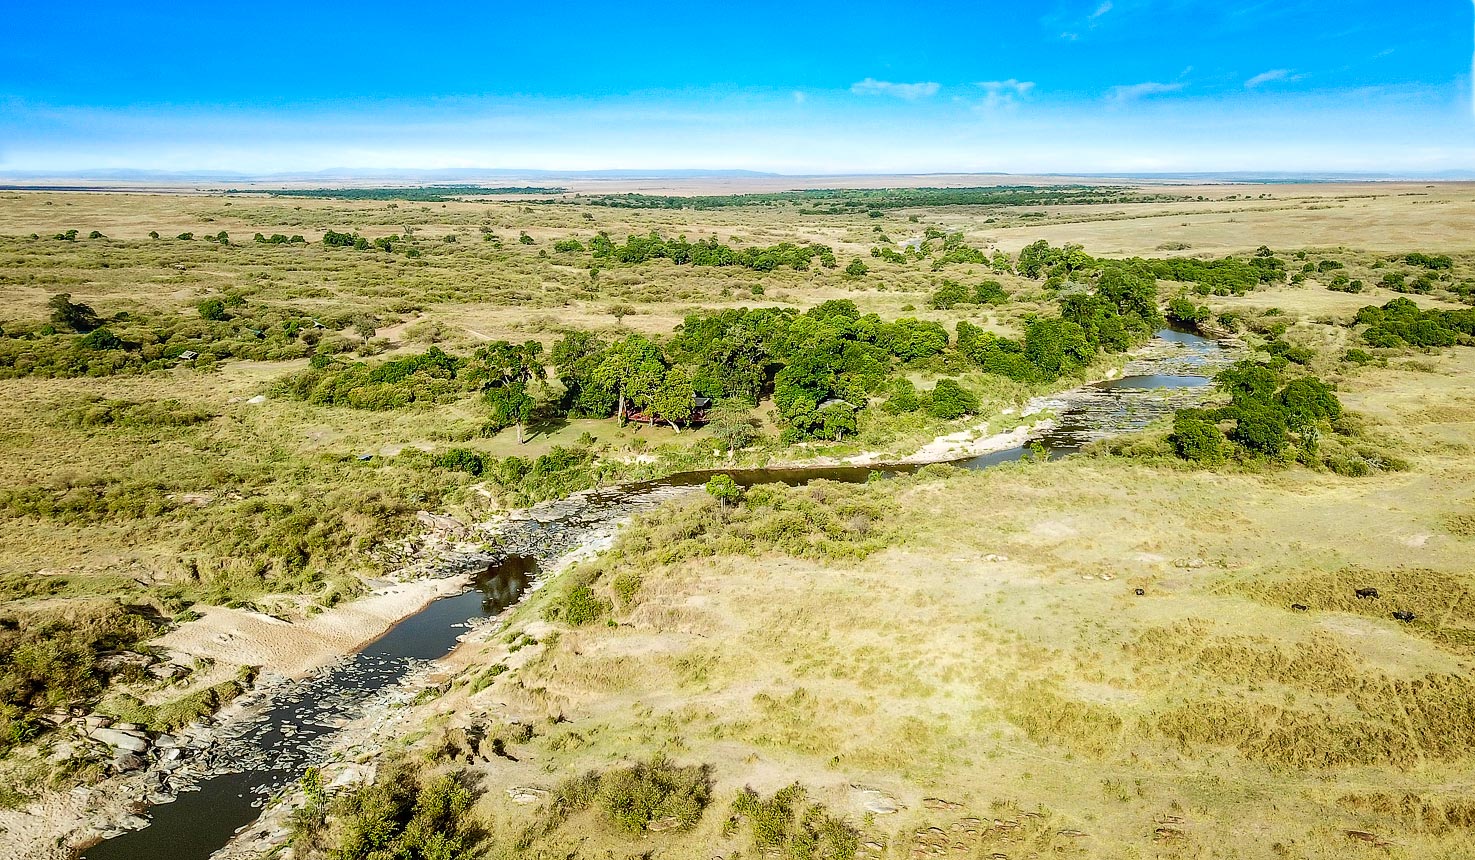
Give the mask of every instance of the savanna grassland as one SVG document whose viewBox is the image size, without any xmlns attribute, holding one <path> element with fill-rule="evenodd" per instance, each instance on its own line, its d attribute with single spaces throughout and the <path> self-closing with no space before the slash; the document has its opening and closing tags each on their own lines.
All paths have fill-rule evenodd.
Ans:
<svg viewBox="0 0 1475 860">
<path fill-rule="evenodd" d="M 224 194 L 4 192 L 0 202 L 0 585 L 0 644 L 11 657 L 0 715 L 34 789 L 103 775 L 100 763 L 38 773 L 51 709 L 86 711 L 128 689 L 162 710 L 222 680 L 216 672 L 166 685 L 100 665 L 213 604 L 252 608 L 294 620 L 335 605 L 391 569 L 381 548 L 415 531 L 420 509 L 475 519 L 597 484 L 691 468 L 908 453 L 943 432 L 1008 430 L 1027 399 L 1111 372 L 1166 319 L 1234 339 L 1245 353 L 1208 406 L 1076 457 L 968 473 L 944 467 L 868 484 L 765 488 L 677 503 L 634 523 L 609 552 L 548 582 L 495 635 L 454 654 L 455 684 L 416 713 L 424 728 L 391 744 L 403 758 L 371 785 L 329 797 L 311 785 L 295 834 L 297 857 L 338 856 L 374 829 L 391 851 L 435 837 L 447 856 L 548 857 L 1191 857 L 1474 856 L 1475 599 L 1466 594 L 1475 560 L 1475 398 L 1472 394 L 1475 188 L 1394 184 L 1216 185 L 1009 192 L 1001 197 L 780 195 L 700 205 L 667 199 L 702 189 L 646 189 L 648 197 L 519 195 L 425 201 Z M 765 351 L 747 364 L 707 350 L 742 325 Z M 720 391 L 711 424 L 688 426 L 691 395 Z M 614 397 L 651 418 L 619 426 Z M 600 344 L 571 360 L 570 331 Z M 739 380 L 713 368 L 761 368 Z"/>
</svg>

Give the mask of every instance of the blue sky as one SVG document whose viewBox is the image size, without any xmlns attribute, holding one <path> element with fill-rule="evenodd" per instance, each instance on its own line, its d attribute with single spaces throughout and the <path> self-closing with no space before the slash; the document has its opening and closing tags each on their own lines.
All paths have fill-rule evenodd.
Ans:
<svg viewBox="0 0 1475 860">
<path fill-rule="evenodd" d="M 693 5 L 535 4 L 13 4 L 6 12 L 10 40 L 0 55 L 0 171 L 120 168 L 265 172 L 349 168 L 748 169 L 795 173 L 990 171 L 1020 172 L 1331 171 L 1429 172 L 1475 168 L 1471 76 L 1475 7 L 1470 0 L 1224 0 L 1047 0 L 926 4 L 746 2 L 713 9 Z"/>
</svg>

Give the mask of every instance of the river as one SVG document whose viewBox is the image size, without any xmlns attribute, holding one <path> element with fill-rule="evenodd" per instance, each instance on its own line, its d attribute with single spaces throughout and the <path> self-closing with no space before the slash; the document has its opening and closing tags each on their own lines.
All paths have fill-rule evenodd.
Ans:
<svg viewBox="0 0 1475 860">
<path fill-rule="evenodd" d="M 655 480 L 586 492 L 569 499 L 536 506 L 526 515 L 503 525 L 500 537 L 510 556 L 487 567 L 466 593 L 436 600 L 359 651 L 310 678 L 264 694 L 246 717 L 224 726 L 218 739 L 177 774 L 164 775 L 160 794 L 178 798 L 151 807 L 149 826 L 107 839 L 84 852 L 84 860 L 205 860 L 256 818 L 265 802 L 323 759 L 340 726 L 408 696 L 412 674 L 431 671 L 435 660 L 448 654 L 474 621 L 496 615 L 519 599 L 539 569 L 577 549 L 609 541 L 618 526 L 636 512 L 692 492 L 715 474 L 729 474 L 742 486 L 776 482 L 797 485 L 820 479 L 859 483 L 877 472 L 886 475 L 914 471 L 921 466 L 876 465 L 691 471 Z M 962 468 L 981 469 L 1027 457 L 1035 443 L 1053 458 L 1071 454 L 1093 441 L 1135 431 L 1181 407 L 1200 402 L 1216 368 L 1227 362 L 1227 353 L 1208 337 L 1170 329 L 1159 332 L 1147 356 L 1131 360 L 1120 377 L 1088 385 L 1041 401 L 1057 415 L 1053 426 L 1028 444 L 954 462 Z"/>
</svg>

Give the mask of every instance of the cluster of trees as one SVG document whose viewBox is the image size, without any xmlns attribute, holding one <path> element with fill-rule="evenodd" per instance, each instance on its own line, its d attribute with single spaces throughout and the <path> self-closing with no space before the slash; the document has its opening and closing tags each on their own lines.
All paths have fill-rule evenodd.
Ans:
<svg viewBox="0 0 1475 860">
<path fill-rule="evenodd" d="M 1187 409 L 1177 411 L 1169 440 L 1179 458 L 1212 466 L 1222 462 L 1237 451 L 1243 455 L 1278 458 L 1286 455 L 1292 447 L 1313 454 L 1320 433 L 1342 414 L 1342 407 L 1331 387 L 1313 376 L 1288 378 L 1284 372 L 1285 362 L 1273 361 L 1268 365 L 1243 360 L 1218 374 L 1216 386 L 1231 397 L 1228 405 L 1215 409 Z"/>
<path fill-rule="evenodd" d="M 1365 305 L 1356 315 L 1355 324 L 1368 326 L 1362 334 L 1363 341 L 1377 347 L 1442 347 L 1471 342 L 1475 337 L 1475 310 L 1423 310 L 1412 300 L 1400 297 L 1389 301 L 1381 307 Z"/>
<path fill-rule="evenodd" d="M 1205 305 L 1196 305 L 1190 300 L 1183 296 L 1177 296 L 1169 301 L 1165 314 L 1168 319 L 1181 325 L 1197 328 L 1212 318 L 1211 310 Z"/>
<path fill-rule="evenodd" d="M 1447 255 L 1431 255 L 1418 252 L 1414 252 L 1405 255 L 1403 259 L 1406 263 L 1432 270 L 1449 270 L 1453 268 L 1453 259 Z"/>
<path fill-rule="evenodd" d="M 937 228 L 928 228 L 922 241 L 907 245 L 899 250 L 889 244 L 891 240 L 883 234 L 878 238 L 883 244 L 870 248 L 870 256 L 890 263 L 907 264 L 924 259 L 932 259 L 932 271 L 938 271 L 950 264 L 965 263 L 989 265 L 997 272 L 1011 272 L 1013 268 L 1006 254 L 997 250 L 991 255 L 984 251 L 967 245 L 962 232 L 946 234 Z M 940 248 L 934 246 L 932 242 L 937 239 L 943 240 Z"/>
<path fill-rule="evenodd" d="M 944 280 L 931 295 L 928 301 L 930 306 L 937 309 L 951 309 L 960 305 L 994 305 L 1006 303 L 1009 297 L 1001 283 L 996 280 L 984 280 L 971 287 L 966 286 L 950 280 Z"/>
<path fill-rule="evenodd" d="M 641 263 L 653 259 L 668 259 L 679 265 L 710 266 L 739 266 L 759 271 L 771 271 L 781 267 L 805 271 L 816 260 L 828 269 L 837 265 L 832 249 L 825 245 L 782 243 L 773 246 L 736 249 L 721 243 L 714 237 L 692 243 L 683 236 L 666 240 L 656 232 L 643 236 L 629 236 L 624 244 L 616 245 L 606 233 L 601 232 L 590 241 L 589 246 L 595 258 L 627 263 Z"/>
<path fill-rule="evenodd" d="M 0 378 L 102 376 L 165 369 L 185 360 L 204 365 L 230 357 L 258 360 L 300 359 L 314 352 L 324 357 L 353 348 L 362 341 L 334 333 L 353 327 L 365 338 L 374 331 L 374 322 L 363 315 L 348 313 L 315 317 L 295 309 L 248 306 L 242 295 L 231 293 L 201 301 L 199 317 L 183 316 L 172 311 L 102 315 L 85 303 L 72 301 L 68 293 L 49 298 L 49 318 L 42 323 L 7 322 L 0 329 Z"/>
<path fill-rule="evenodd" d="M 939 379 L 930 392 L 918 392 L 915 386 L 909 379 L 899 378 L 890 383 L 890 395 L 883 404 L 883 411 L 892 414 L 923 412 L 940 419 L 951 420 L 978 413 L 980 407 L 979 398 L 950 378 Z"/>
<path fill-rule="evenodd" d="M 283 234 L 273 234 L 269 237 L 264 236 L 261 232 L 254 235 L 253 241 L 258 244 L 306 244 L 305 238 L 299 234 L 295 234 L 290 237 Z"/>
<path fill-rule="evenodd" d="M 274 389 L 274 394 L 321 405 L 335 405 L 374 410 L 402 408 L 416 403 L 441 402 L 461 396 L 473 387 L 475 375 L 463 373 L 468 360 L 447 354 L 437 347 L 432 347 L 426 352 L 372 365 L 365 362 L 345 362 L 324 354 L 313 355 L 309 368 L 279 380 Z"/>
<path fill-rule="evenodd" d="M 957 349 L 984 370 L 1022 382 L 1048 382 L 1076 372 L 1090 363 L 1102 351 L 1119 353 L 1149 338 L 1164 322 L 1158 307 L 1155 281 L 1134 272 L 1130 267 L 1113 265 L 1102 269 L 1093 291 L 1069 294 L 1060 300 L 1060 317 L 1035 317 L 1027 320 L 1022 341 L 999 336 L 963 321 L 958 324 Z"/>
<path fill-rule="evenodd" d="M 340 233 L 330 229 L 324 233 L 322 241 L 326 247 L 345 247 L 360 250 L 376 249 L 388 253 L 393 253 L 396 249 L 407 245 L 407 241 L 396 234 L 371 240 L 356 233 Z M 417 248 L 409 246 L 406 256 L 415 257 L 421 255 Z"/>
<path fill-rule="evenodd" d="M 1022 339 L 1002 337 L 960 321 L 954 352 L 948 332 L 940 323 L 909 318 L 885 321 L 846 300 L 831 300 L 802 313 L 786 308 L 733 309 L 689 316 L 664 343 L 637 333 L 611 341 L 587 331 L 568 331 L 545 358 L 538 343 L 489 343 L 469 358 L 452 357 L 437 349 L 373 366 L 315 355 L 311 367 L 280 382 L 277 392 L 315 403 L 381 410 L 454 398 L 480 390 L 490 410 L 489 430 L 525 425 L 539 417 L 634 417 L 679 428 L 701 417 L 711 422 L 716 436 L 733 449 L 751 438 L 750 412 L 762 398 L 771 396 L 784 428 L 783 440 L 838 439 L 857 431 L 857 414 L 872 398 L 889 394 L 890 412 L 924 411 L 943 419 L 977 412 L 979 402 L 953 380 L 944 380 L 928 395 L 889 386 L 900 366 L 925 360 L 955 372 L 963 359 L 984 371 L 1026 383 L 1050 382 L 1086 367 L 1103 351 L 1120 352 L 1146 340 L 1162 323 L 1154 280 L 1124 265 L 1102 264 L 1093 282 L 1060 299 L 1060 315 L 1029 318 Z M 998 282 L 986 281 L 971 288 L 944 283 L 941 303 L 997 301 L 1004 295 Z M 559 386 L 544 386 L 545 362 L 552 364 Z"/>
<path fill-rule="evenodd" d="M 771 393 L 791 440 L 815 437 L 836 438 L 855 431 L 856 411 L 880 388 L 898 363 L 936 355 L 948 347 L 948 334 L 940 324 L 907 318 L 885 323 L 875 315 L 862 315 L 852 301 L 829 301 L 804 313 L 782 308 L 732 309 L 709 315 L 691 315 L 664 346 L 638 334 L 610 344 L 587 332 L 571 332 L 553 348 L 551 356 L 564 391 L 561 407 L 570 415 L 598 417 L 636 412 L 676 425 L 689 419 L 697 395 L 718 402 L 718 413 L 730 411 L 733 425 L 741 424 L 741 413 Z"/>
<path fill-rule="evenodd" d="M 1240 295 L 1261 285 L 1286 281 L 1286 263 L 1263 245 L 1248 260 L 1232 257 L 1210 260 L 1182 257 L 1146 259 L 1136 257 L 1121 261 L 1110 261 L 1093 258 L 1078 245 L 1068 244 L 1057 249 L 1044 240 L 1038 240 L 1021 250 L 1014 268 L 1019 275 L 1031 278 L 1047 278 L 1047 285 L 1059 286 L 1087 272 L 1108 267 L 1122 268 L 1137 276 L 1194 284 L 1194 291 L 1202 295 Z"/>
<path fill-rule="evenodd" d="M 1400 272 L 1389 272 L 1383 275 L 1379 282 L 1379 286 L 1396 292 L 1428 295 L 1432 293 L 1438 284 L 1438 279 L 1432 272 L 1428 271 L 1417 274 L 1411 281 L 1406 273 Z"/>
</svg>

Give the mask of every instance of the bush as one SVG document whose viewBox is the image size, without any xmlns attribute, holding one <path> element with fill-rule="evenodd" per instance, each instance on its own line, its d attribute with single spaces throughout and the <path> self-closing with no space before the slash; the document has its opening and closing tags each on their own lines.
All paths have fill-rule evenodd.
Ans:
<svg viewBox="0 0 1475 860">
<path fill-rule="evenodd" d="M 938 381 L 928 400 L 928 413 L 935 417 L 950 420 L 977 413 L 980 407 L 978 396 L 960 386 L 955 380 L 945 378 Z"/>
<path fill-rule="evenodd" d="M 971 302 L 972 297 L 969 290 L 961 284 L 950 281 L 944 281 L 932 294 L 929 299 L 929 306 L 938 309 L 950 309 L 960 304 L 966 304 Z"/>
<path fill-rule="evenodd" d="M 788 860 L 849 860 L 855 856 L 860 846 L 858 832 L 844 821 L 829 814 L 822 805 L 805 803 L 806 793 L 802 786 L 796 783 L 778 791 L 770 798 L 763 798 L 750 788 L 745 788 L 733 803 L 734 816 L 747 821 L 755 844 L 763 853 L 780 855 Z"/>
<path fill-rule="evenodd" d="M 599 777 L 595 801 L 606 817 L 628 833 L 643 834 L 656 821 L 667 821 L 682 829 L 690 828 L 696 824 L 711 799 L 710 770 L 707 766 L 678 767 L 662 756 L 658 755 L 647 763 L 638 763 L 629 768 L 608 772 Z"/>
<path fill-rule="evenodd" d="M 224 299 L 212 297 L 204 300 L 197 305 L 198 313 L 202 319 L 214 321 L 221 321 L 228 318 Z"/>
<path fill-rule="evenodd" d="M 559 602 L 551 605 L 547 614 L 550 620 L 560 620 L 572 626 L 581 626 L 596 622 L 608 614 L 611 608 L 609 603 L 597 595 L 588 584 L 578 584 L 569 589 Z"/>
<path fill-rule="evenodd" d="M 353 788 L 326 803 L 320 782 L 309 793 L 309 807 L 293 817 L 293 846 L 295 857 L 344 860 L 452 860 L 468 856 L 478 840 L 478 832 L 469 819 L 474 795 L 458 775 L 447 775 L 428 781 L 416 766 L 397 759 L 382 768 L 373 784 Z"/>
<path fill-rule="evenodd" d="M 1169 435 L 1169 440 L 1178 456 L 1186 460 L 1207 465 L 1213 465 L 1222 462 L 1225 456 L 1226 438 L 1217 426 L 1212 422 L 1180 412 L 1174 419 L 1174 431 Z"/>
<path fill-rule="evenodd" d="M 35 717 L 39 711 L 55 708 L 72 708 L 102 693 L 110 679 L 98 663 L 104 655 L 122 650 L 130 650 L 158 632 L 153 622 L 115 602 L 44 610 L 0 618 L 0 755 L 13 745 L 30 740 L 48 726 Z"/>
</svg>

